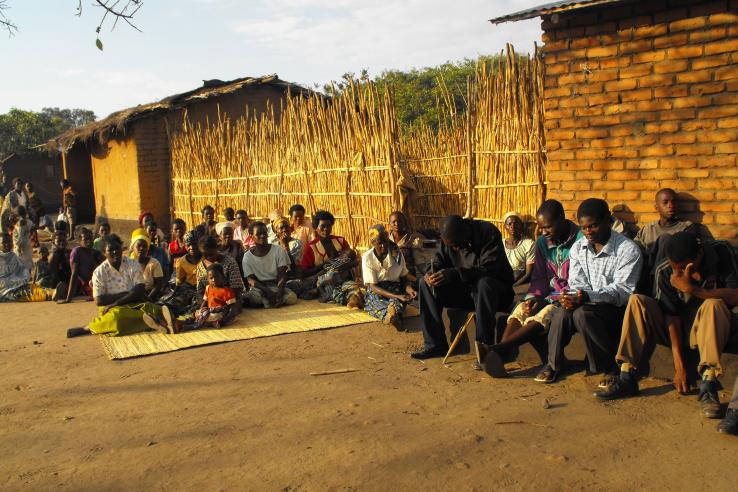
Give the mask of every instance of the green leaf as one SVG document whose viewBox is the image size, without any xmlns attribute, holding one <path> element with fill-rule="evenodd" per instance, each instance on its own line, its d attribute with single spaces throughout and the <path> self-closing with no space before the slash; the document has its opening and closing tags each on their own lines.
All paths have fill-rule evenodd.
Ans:
<svg viewBox="0 0 738 492">
<path fill-rule="evenodd" d="M 102 41 L 98 38 L 97 38 L 95 43 L 97 48 L 101 51 L 103 50 L 103 45 Z"/>
</svg>

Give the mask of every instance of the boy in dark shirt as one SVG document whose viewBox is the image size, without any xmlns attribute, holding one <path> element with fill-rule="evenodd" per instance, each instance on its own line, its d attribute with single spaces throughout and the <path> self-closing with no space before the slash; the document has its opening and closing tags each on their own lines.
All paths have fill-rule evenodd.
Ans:
<svg viewBox="0 0 738 492">
<path fill-rule="evenodd" d="M 700 358 L 698 370 L 702 377 L 699 388 L 699 401 L 703 417 L 719 418 L 721 414 L 717 378 L 723 373 L 720 361 L 723 349 L 738 325 L 729 308 L 738 305 L 738 270 L 732 250 L 725 242 L 711 241 L 702 244 L 692 232 L 679 232 L 667 239 L 665 250 L 667 259 L 655 271 L 654 299 L 643 295 L 631 295 L 625 314 L 616 361 L 621 363 L 621 374 L 606 389 L 594 393 L 599 399 L 610 400 L 638 394 L 636 370 L 644 365 L 646 356 L 655 343 L 672 346 L 675 367 L 674 386 L 682 394 L 689 391 L 682 354 L 682 339 L 688 337 L 690 346 L 699 350 Z"/>
</svg>

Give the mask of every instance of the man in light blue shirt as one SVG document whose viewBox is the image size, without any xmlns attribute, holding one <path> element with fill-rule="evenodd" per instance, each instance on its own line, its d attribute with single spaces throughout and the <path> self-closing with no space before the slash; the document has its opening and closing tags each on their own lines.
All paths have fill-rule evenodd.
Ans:
<svg viewBox="0 0 738 492">
<path fill-rule="evenodd" d="M 613 360 L 618 344 L 625 307 L 630 296 L 634 291 L 641 272 L 643 259 L 640 248 L 631 239 L 611 229 L 611 214 L 607 203 L 602 199 L 589 198 L 580 204 L 577 213 L 580 228 L 584 236 L 572 245 L 570 252 L 569 291 L 561 294 L 560 303 L 565 309 L 556 314 L 550 324 L 548 337 L 549 347 L 549 361 L 536 379 L 541 382 L 554 382 L 557 378 L 564 360 L 563 351 L 575 331 L 581 333 L 585 341 L 589 372 L 594 373 L 609 373 L 615 366 Z"/>
</svg>

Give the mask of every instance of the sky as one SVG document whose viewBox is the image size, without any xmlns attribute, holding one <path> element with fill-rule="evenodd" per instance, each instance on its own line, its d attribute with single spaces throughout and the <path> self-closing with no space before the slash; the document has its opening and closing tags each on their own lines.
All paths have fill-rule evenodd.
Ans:
<svg viewBox="0 0 738 492">
<path fill-rule="evenodd" d="M 83 15 L 76 17 L 77 0 L 7 0 L 7 15 L 20 29 L 12 38 L 0 32 L 0 56 L 6 69 L 0 79 L 0 114 L 13 107 L 37 111 L 44 107 L 92 109 L 99 118 L 118 110 L 196 88 L 206 79 L 226 80 L 277 73 L 281 79 L 309 86 L 339 79 L 343 73 L 368 69 L 371 77 L 385 70 L 419 68 L 501 51 L 509 41 L 520 52 L 530 52 L 541 37 L 540 18 L 495 26 L 486 20 L 545 2 L 536 0 L 145 0 L 134 21 L 141 33 L 121 23 L 111 33 L 109 24 L 101 33 L 103 52 L 95 48 L 95 30 L 102 14 L 89 0 L 82 0 Z"/>
</svg>

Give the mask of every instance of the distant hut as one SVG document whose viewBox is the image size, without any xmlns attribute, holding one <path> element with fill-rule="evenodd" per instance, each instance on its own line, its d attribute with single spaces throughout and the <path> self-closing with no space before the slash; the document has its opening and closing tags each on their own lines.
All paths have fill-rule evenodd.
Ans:
<svg viewBox="0 0 738 492">
<path fill-rule="evenodd" d="M 24 153 L 14 153 L 0 160 L 0 190 L 4 193 L 10 189 L 13 178 L 19 177 L 25 182 L 32 182 L 35 188 L 35 192 L 44 205 L 47 213 L 54 213 L 61 204 L 61 189 L 59 183 L 63 176 L 58 155 L 53 156 L 43 151 L 31 150 Z"/>
<path fill-rule="evenodd" d="M 74 184 L 77 190 L 79 214 L 84 222 L 92 222 L 97 217 L 105 217 L 116 230 L 126 231 L 136 226 L 141 210 L 150 210 L 163 229 L 169 224 L 171 201 L 170 155 L 168 133 L 178 131 L 182 124 L 185 111 L 192 124 L 216 123 L 220 114 L 236 119 L 248 113 L 262 113 L 270 106 L 279 114 L 281 101 L 290 93 L 294 96 L 307 96 L 311 90 L 281 80 L 275 75 L 254 78 L 249 77 L 229 81 L 209 80 L 197 89 L 168 97 L 156 103 L 141 105 L 114 113 L 102 120 L 70 130 L 52 139 L 49 143 L 50 147 L 61 152 L 64 176 Z"/>
</svg>

